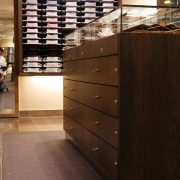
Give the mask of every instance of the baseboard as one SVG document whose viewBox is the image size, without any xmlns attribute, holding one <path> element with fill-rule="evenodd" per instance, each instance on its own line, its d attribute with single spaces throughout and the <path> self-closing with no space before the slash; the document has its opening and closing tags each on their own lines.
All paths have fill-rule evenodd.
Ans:
<svg viewBox="0 0 180 180">
<path fill-rule="evenodd" d="M 62 116 L 63 114 L 63 110 L 36 110 L 32 111 L 20 111 L 20 117 L 36 117 L 51 116 Z"/>
</svg>

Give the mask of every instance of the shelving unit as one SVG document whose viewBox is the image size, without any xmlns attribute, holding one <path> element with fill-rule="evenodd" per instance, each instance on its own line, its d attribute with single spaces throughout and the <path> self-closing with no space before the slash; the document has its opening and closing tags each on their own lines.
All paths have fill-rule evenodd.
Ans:
<svg viewBox="0 0 180 180">
<path fill-rule="evenodd" d="M 61 74 L 63 67 L 62 59 L 63 55 L 63 49 L 70 45 L 66 41 L 65 36 L 77 28 L 82 27 L 86 24 L 99 17 L 103 15 L 107 12 L 116 8 L 118 4 L 118 0 L 109 0 L 111 1 L 103 0 L 92 0 L 88 1 L 80 0 L 63 1 L 57 0 L 23 0 L 22 3 L 22 53 L 22 68 L 20 64 L 20 73 L 56 73 Z"/>
</svg>

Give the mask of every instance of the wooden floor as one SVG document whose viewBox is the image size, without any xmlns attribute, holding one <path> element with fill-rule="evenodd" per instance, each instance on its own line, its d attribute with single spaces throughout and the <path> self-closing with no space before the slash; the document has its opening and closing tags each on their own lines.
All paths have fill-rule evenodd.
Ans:
<svg viewBox="0 0 180 180">
<path fill-rule="evenodd" d="M 63 118 L 61 117 L 22 117 L 18 118 L 0 118 L 0 180 L 2 180 L 1 172 L 2 168 L 2 136 L 3 132 L 22 132 L 29 131 L 27 132 L 36 131 L 52 131 L 63 130 Z"/>
</svg>

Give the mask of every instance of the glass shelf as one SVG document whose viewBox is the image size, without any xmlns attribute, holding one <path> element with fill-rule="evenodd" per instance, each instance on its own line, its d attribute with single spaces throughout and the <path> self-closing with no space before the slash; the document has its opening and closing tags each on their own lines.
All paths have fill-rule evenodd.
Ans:
<svg viewBox="0 0 180 180">
<path fill-rule="evenodd" d="M 174 7 L 147 6 L 138 6 L 126 5 L 122 5 L 122 6 L 104 15 L 104 16 L 93 21 L 83 27 L 77 29 L 71 33 L 66 36 L 66 40 L 67 44 L 70 43 L 67 48 L 74 46 L 79 45 L 87 41 L 97 40 L 101 38 L 106 37 L 122 32 L 153 32 L 155 31 L 172 33 L 173 32 L 180 32 L 180 8 Z"/>
</svg>

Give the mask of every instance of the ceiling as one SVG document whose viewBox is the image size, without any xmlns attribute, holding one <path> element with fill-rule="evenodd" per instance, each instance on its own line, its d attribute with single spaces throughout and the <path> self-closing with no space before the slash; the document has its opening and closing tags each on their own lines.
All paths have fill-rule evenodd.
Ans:
<svg viewBox="0 0 180 180">
<path fill-rule="evenodd" d="M 12 38 L 14 35 L 14 0 L 0 0 L 1 3 L 0 8 L 0 38 Z"/>
</svg>

